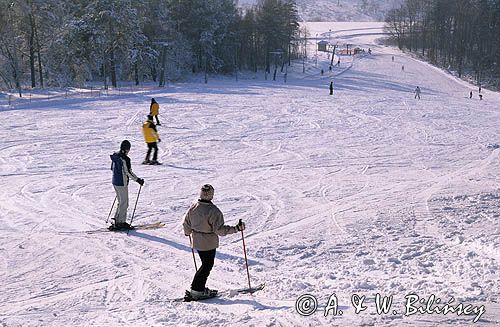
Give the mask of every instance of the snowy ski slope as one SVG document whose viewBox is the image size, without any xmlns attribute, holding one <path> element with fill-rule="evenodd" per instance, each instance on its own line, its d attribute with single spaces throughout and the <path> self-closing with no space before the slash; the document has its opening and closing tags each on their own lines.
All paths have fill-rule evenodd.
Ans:
<svg viewBox="0 0 500 327">
<path fill-rule="evenodd" d="M 340 57 L 342 65 L 329 72 L 326 54 L 307 61 L 305 75 L 300 61 L 289 70 L 286 85 L 280 73 L 276 81 L 264 80 L 262 74 L 241 76 L 238 81 L 229 78 L 173 85 L 163 89 L 150 87 L 119 95 L 31 101 L 16 100 L 13 106 L 0 105 L 0 326 L 473 326 L 498 326 L 500 322 L 500 209 L 500 94 L 483 89 L 484 101 L 479 101 L 476 88 L 392 48 L 375 45 L 382 25 L 310 23 L 311 35 L 340 30 L 329 37 L 374 50 L 372 56 Z M 171 302 L 187 289 L 195 272 L 190 247 L 181 227 L 182 217 L 204 182 L 215 186 L 215 200 L 230 225 L 243 218 L 247 225 L 245 234 L 252 284 L 267 282 L 267 287 L 259 293 L 218 298 L 201 303 Z M 121 233 L 86 234 L 81 231 L 102 228 L 113 201 L 109 156 L 125 138 L 132 142 L 131 156 L 134 172 L 145 180 L 134 221 L 139 224 L 163 220 L 168 228 Z M 245 287 L 247 282 L 240 234 L 223 237 L 207 287 L 223 290 Z M 434 293 L 443 302 L 486 308 L 478 323 L 472 322 L 476 315 L 417 314 L 405 317 L 405 297 L 413 292 L 426 300 Z M 161 104 L 160 156 L 163 166 L 140 166 L 146 151 L 140 129 L 152 96 Z M 305 317 L 296 312 L 296 300 L 304 294 L 314 295 L 318 302 L 317 312 Z M 375 294 L 395 297 L 390 314 L 375 314 Z M 350 299 L 353 294 L 365 295 L 367 310 L 356 314 Z M 335 293 L 343 315 L 324 311 L 328 298 Z M 130 217 L 139 186 L 130 184 Z M 298 307 L 306 313 L 313 303 L 302 297 Z M 413 91 L 418 84 L 422 90 L 422 100 L 415 100 Z M 334 79 L 334 96 L 328 96 L 328 84 Z M 315 54 L 312 42 L 309 54 Z"/>
</svg>

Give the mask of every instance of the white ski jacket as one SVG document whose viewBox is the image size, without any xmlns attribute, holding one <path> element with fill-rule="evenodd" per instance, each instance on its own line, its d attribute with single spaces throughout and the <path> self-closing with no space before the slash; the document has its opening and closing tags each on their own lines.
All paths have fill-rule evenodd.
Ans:
<svg viewBox="0 0 500 327">
<path fill-rule="evenodd" d="M 213 250 L 219 246 L 219 237 L 239 232 L 235 226 L 224 225 L 224 219 L 222 213 L 212 202 L 208 201 L 199 200 L 191 206 L 184 218 L 183 226 L 185 235 L 192 235 L 193 247 L 198 250 L 203 251 Z"/>
</svg>

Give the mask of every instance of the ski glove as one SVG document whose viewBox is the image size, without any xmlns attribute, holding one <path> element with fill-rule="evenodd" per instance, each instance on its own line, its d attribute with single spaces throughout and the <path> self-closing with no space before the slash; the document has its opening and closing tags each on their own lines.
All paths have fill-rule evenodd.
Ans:
<svg viewBox="0 0 500 327">
<path fill-rule="evenodd" d="M 138 183 L 142 186 L 144 183 L 144 179 L 139 178 L 137 179 L 137 183 Z"/>
<path fill-rule="evenodd" d="M 245 223 L 241 221 L 240 222 L 239 224 L 235 226 L 238 231 L 242 231 L 245 230 Z"/>
<path fill-rule="evenodd" d="M 158 143 L 162 142 L 161 141 L 161 139 L 158 139 Z"/>
</svg>

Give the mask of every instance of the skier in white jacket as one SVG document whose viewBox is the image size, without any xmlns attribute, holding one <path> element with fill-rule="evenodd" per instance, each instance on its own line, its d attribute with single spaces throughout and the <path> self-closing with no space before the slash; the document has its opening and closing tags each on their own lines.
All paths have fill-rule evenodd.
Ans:
<svg viewBox="0 0 500 327">
<path fill-rule="evenodd" d="M 192 299 L 198 299 L 212 295 L 217 294 L 217 291 L 206 288 L 206 282 L 213 266 L 217 247 L 219 246 L 219 236 L 224 236 L 230 234 L 236 233 L 245 229 L 245 225 L 243 222 L 235 226 L 225 225 L 222 212 L 212 202 L 214 194 L 214 189 L 210 184 L 206 184 L 201 188 L 199 200 L 191 206 L 184 218 L 183 227 L 185 236 L 192 235 L 193 247 L 199 254 L 202 264 L 197 271 L 192 281 L 190 294 Z"/>
</svg>

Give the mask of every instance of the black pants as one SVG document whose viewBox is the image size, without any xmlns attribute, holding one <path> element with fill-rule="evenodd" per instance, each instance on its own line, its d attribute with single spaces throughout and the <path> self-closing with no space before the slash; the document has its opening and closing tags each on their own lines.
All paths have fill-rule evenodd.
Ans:
<svg viewBox="0 0 500 327">
<path fill-rule="evenodd" d="M 157 124 L 157 125 L 161 125 L 161 124 L 159 120 L 158 115 L 153 116 L 156 118 Z"/>
<path fill-rule="evenodd" d="M 157 143 L 155 142 L 150 142 L 152 143 L 147 143 L 148 147 L 147 155 L 146 156 L 145 160 L 149 160 L 150 155 L 152 150 L 154 149 L 153 158 L 152 160 L 155 161 L 157 161 L 157 157 L 158 151 Z"/>
<path fill-rule="evenodd" d="M 198 250 L 198 253 L 202 262 L 202 264 L 198 270 L 195 275 L 191 286 L 192 290 L 199 291 L 204 291 L 207 280 L 210 273 L 213 267 L 216 251 L 216 249 L 206 251 L 202 251 Z"/>
</svg>

